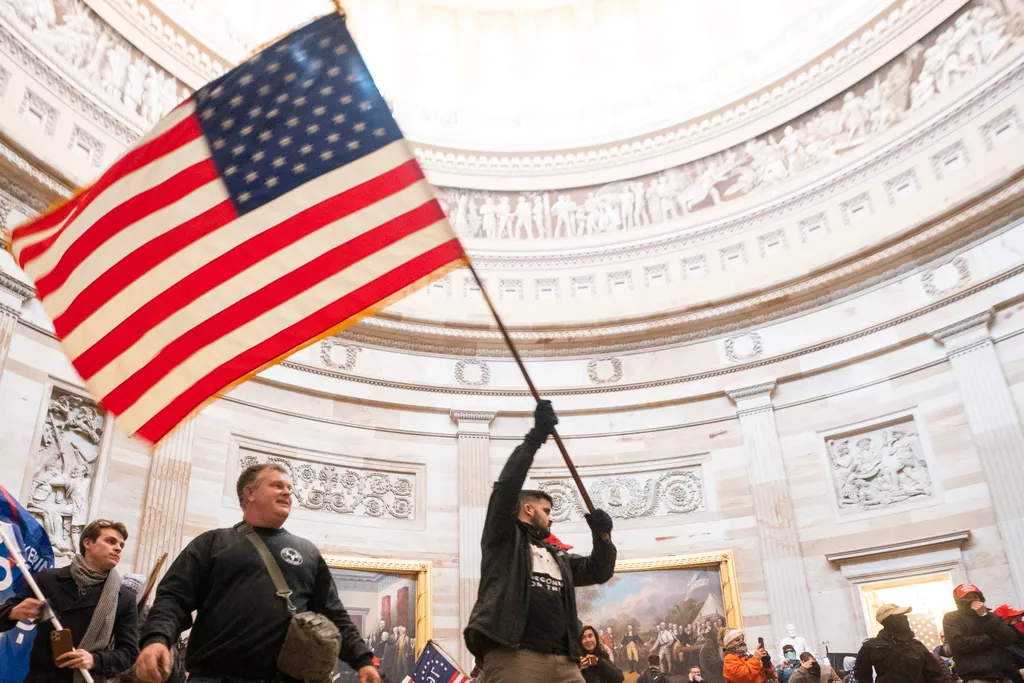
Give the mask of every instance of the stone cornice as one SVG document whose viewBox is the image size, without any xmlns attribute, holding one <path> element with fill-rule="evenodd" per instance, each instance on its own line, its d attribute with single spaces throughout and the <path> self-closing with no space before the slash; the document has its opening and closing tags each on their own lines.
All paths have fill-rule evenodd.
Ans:
<svg viewBox="0 0 1024 683">
<path fill-rule="evenodd" d="M 931 333 L 931 336 L 940 342 L 945 344 L 955 337 L 967 332 L 977 330 L 982 331 L 987 334 L 995 312 L 991 309 L 982 312 L 936 330 Z"/>
<path fill-rule="evenodd" d="M 23 301 L 33 298 L 35 294 L 34 288 L 5 272 L 0 271 L 0 288 L 18 297 Z"/>
<path fill-rule="evenodd" d="M 825 559 L 830 563 L 840 565 L 855 562 L 861 562 L 879 559 L 887 555 L 924 552 L 949 547 L 962 547 L 971 537 L 971 530 L 962 530 L 955 532 L 933 536 L 912 539 L 905 541 L 826 554 Z"/>
<path fill-rule="evenodd" d="M 726 393 L 729 398 L 738 405 L 742 402 L 747 401 L 751 399 L 766 398 L 770 399 L 772 393 L 777 385 L 776 380 L 772 379 L 765 382 L 749 386 L 733 389 L 726 389 Z"/>
<path fill-rule="evenodd" d="M 457 410 L 454 409 L 450 411 L 451 419 L 457 423 L 466 422 L 484 423 L 488 425 L 493 421 L 497 413 L 491 412 Z"/>
<path fill-rule="evenodd" d="M 663 347 L 743 329 L 751 329 L 780 318 L 827 304 L 909 273 L 1011 225 L 1024 216 L 1024 175 L 968 206 L 955 207 L 943 217 L 902 240 L 882 247 L 874 252 L 794 282 L 790 282 L 749 297 L 735 299 L 696 310 L 609 325 L 590 325 L 569 329 L 509 329 L 522 354 L 535 357 L 594 355 Z M 358 344 L 418 352 L 471 356 L 507 357 L 501 334 L 496 329 L 447 326 L 379 315 L 343 332 L 340 337 Z M 913 253 L 916 257 L 899 263 L 899 257 Z M 931 251 L 920 252 L 932 244 Z M 886 270 L 884 265 L 896 263 Z"/>
</svg>

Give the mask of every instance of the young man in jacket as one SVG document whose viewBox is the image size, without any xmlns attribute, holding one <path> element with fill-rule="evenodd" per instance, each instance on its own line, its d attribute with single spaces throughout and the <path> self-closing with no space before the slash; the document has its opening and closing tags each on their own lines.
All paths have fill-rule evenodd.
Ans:
<svg viewBox="0 0 1024 683">
<path fill-rule="evenodd" d="M 603 583 L 613 576 L 616 550 L 610 539 L 612 520 L 602 509 L 585 516 L 593 536 L 593 550 L 589 558 L 571 554 L 545 541 L 550 534 L 551 497 L 542 492 L 521 490 L 536 453 L 558 422 L 550 401 L 540 401 L 535 412 L 535 425 L 510 457 L 493 488 L 486 513 L 482 541 L 481 577 L 477 600 L 464 633 L 468 649 L 483 665 L 487 683 L 583 683 L 578 663 L 582 654 L 574 588 Z"/>
<path fill-rule="evenodd" d="M 296 613 L 310 610 L 330 618 L 342 633 L 339 658 L 358 672 L 360 683 L 381 683 L 372 655 L 339 599 L 331 574 L 315 545 L 282 529 L 291 511 L 292 487 L 288 471 L 278 463 L 252 465 L 243 471 L 235 485 L 244 521 L 232 528 L 211 530 L 198 535 L 177 557 L 160 584 L 141 637 L 143 648 L 136 666 L 137 676 L 147 683 L 163 683 L 171 671 L 170 643 L 175 643 L 182 632 L 191 627 L 186 657 L 190 683 L 234 683 L 288 681 L 275 666 L 292 618 L 287 602 L 276 594 L 275 586 L 257 549 L 243 534 L 251 529 L 265 542 L 286 580 Z M 199 611 L 193 624 L 192 612 Z"/>
<path fill-rule="evenodd" d="M 974 681 L 999 681 L 1013 677 L 1013 665 L 1006 646 L 1014 644 L 1017 640 L 1016 631 L 985 607 L 985 599 L 980 589 L 972 584 L 960 584 L 954 591 L 954 599 L 958 609 L 943 616 L 943 629 L 956 665 L 956 674 L 966 683 Z"/>
<path fill-rule="evenodd" d="M 81 670 L 89 671 L 98 681 L 130 669 L 138 653 L 137 611 L 134 591 L 123 585 L 116 570 L 128 533 L 123 523 L 106 520 L 95 520 L 84 527 L 79 538 L 79 552 L 66 568 L 42 570 L 35 578 L 49 605 L 65 629 L 70 630 L 75 649 L 54 660 L 50 636 L 54 629 L 43 612 L 43 603 L 27 594 L 9 599 L 0 609 L 0 631 L 10 630 L 21 620 L 40 620 L 30 656 L 30 667 L 24 683 L 82 683 Z"/>
<path fill-rule="evenodd" d="M 876 683 L 945 683 L 945 677 L 935 656 L 916 638 L 906 615 L 911 611 L 911 607 L 903 607 L 892 604 L 884 604 L 876 612 L 876 619 L 883 627 L 876 636 L 865 641 L 860 648 L 854 668 L 854 679 L 870 683 L 874 668 Z"/>
</svg>

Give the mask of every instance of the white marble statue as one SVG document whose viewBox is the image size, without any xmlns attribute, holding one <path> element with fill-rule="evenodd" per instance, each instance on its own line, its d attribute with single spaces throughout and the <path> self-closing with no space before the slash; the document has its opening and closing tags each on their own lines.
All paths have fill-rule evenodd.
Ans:
<svg viewBox="0 0 1024 683">
<path fill-rule="evenodd" d="M 779 641 L 778 650 L 778 661 L 785 661 L 783 650 L 788 645 L 792 646 L 795 650 L 798 656 L 804 652 L 810 652 L 814 655 L 817 656 L 811 648 L 805 638 L 797 634 L 797 630 L 795 624 L 786 624 L 786 631 L 787 635 Z"/>
<path fill-rule="evenodd" d="M 569 237 L 575 235 L 576 231 L 575 220 L 576 204 L 568 194 L 561 194 L 551 208 L 551 213 L 555 220 L 555 224 L 553 228 L 553 237 Z"/>
<path fill-rule="evenodd" d="M 483 236 L 489 239 L 494 239 L 498 236 L 497 229 L 498 225 L 496 215 L 497 207 L 494 203 L 492 196 L 487 195 L 480 209 L 480 213 L 482 224 Z"/>
<path fill-rule="evenodd" d="M 524 235 L 531 240 L 534 236 L 533 227 L 533 213 L 532 208 L 524 196 L 520 195 L 517 199 L 514 215 L 515 220 L 512 237 L 515 239 L 521 239 Z"/>
<path fill-rule="evenodd" d="M 549 236 L 545 219 L 546 215 L 544 200 L 540 195 L 534 197 L 532 208 L 534 227 L 538 238 L 545 238 Z"/>
<path fill-rule="evenodd" d="M 510 199 L 506 196 L 502 196 L 495 210 L 497 222 L 497 238 L 511 237 L 510 223 L 511 213 Z"/>
</svg>

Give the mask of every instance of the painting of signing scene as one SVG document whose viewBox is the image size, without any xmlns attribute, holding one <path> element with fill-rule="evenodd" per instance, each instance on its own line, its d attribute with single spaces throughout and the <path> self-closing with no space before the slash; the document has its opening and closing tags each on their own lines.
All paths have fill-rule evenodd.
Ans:
<svg viewBox="0 0 1024 683">
<path fill-rule="evenodd" d="M 416 577 L 379 571 L 332 568 L 331 572 L 342 603 L 366 642 L 379 660 L 381 673 L 386 675 L 388 681 L 400 682 L 412 672 L 416 656 Z M 358 683 L 358 673 L 340 662 L 333 683 Z"/>
<path fill-rule="evenodd" d="M 643 562 L 626 562 L 617 564 L 615 576 L 605 584 L 577 589 L 578 614 L 583 623 L 595 627 L 601 642 L 617 667 L 625 673 L 625 683 L 633 683 L 648 666 L 648 657 L 653 654 L 658 657 L 661 669 L 673 683 L 687 682 L 690 669 L 701 666 L 703 646 L 715 647 L 718 630 L 726 626 L 741 626 L 731 554 L 724 554 L 715 558 L 681 558 Z M 707 559 L 718 560 L 713 563 L 693 564 Z"/>
</svg>

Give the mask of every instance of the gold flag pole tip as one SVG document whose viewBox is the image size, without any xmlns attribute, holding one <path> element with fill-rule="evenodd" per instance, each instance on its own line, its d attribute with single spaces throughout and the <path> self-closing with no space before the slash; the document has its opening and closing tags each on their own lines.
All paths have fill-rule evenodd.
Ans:
<svg viewBox="0 0 1024 683">
<path fill-rule="evenodd" d="M 332 2 L 336 12 L 340 15 L 344 17 L 346 14 L 343 6 L 341 0 L 332 0 Z"/>
</svg>

